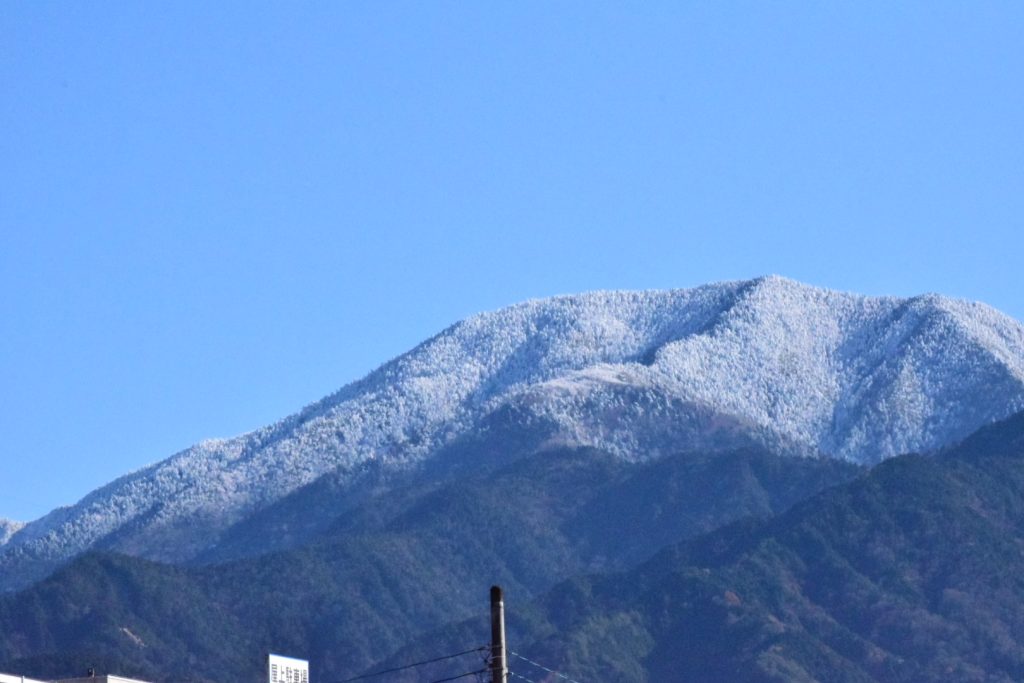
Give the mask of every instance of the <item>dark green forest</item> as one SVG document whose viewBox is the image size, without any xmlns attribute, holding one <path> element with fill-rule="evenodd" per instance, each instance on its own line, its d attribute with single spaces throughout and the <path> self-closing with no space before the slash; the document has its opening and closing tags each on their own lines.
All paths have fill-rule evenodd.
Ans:
<svg viewBox="0 0 1024 683">
<path fill-rule="evenodd" d="M 630 464 L 593 450 L 555 450 L 496 465 L 488 471 L 439 478 L 431 487 L 398 487 L 346 510 L 304 547 L 222 564 L 177 568 L 104 552 L 85 555 L 30 589 L 0 598 L 0 669 L 43 677 L 65 675 L 91 668 L 155 680 L 240 681 L 261 677 L 264 653 L 275 650 L 310 659 L 314 679 L 328 683 L 371 670 L 482 645 L 489 637 L 485 616 L 488 585 L 501 583 L 507 594 L 510 646 L 517 654 L 564 671 L 581 681 L 1012 681 L 1024 679 L 1024 421 L 1024 414 L 985 429 L 945 453 L 894 457 L 869 471 L 837 461 L 779 456 L 753 449 L 711 454 L 683 453 L 656 461 Z M 436 666 L 387 678 L 394 681 L 425 681 L 448 670 Z M 539 682 L 543 672 L 514 657 L 511 670 Z"/>
<path fill-rule="evenodd" d="M 393 488 L 342 512 L 305 547 L 214 565 L 179 568 L 101 551 L 85 555 L 29 589 L 0 599 L 0 670 L 44 677 L 95 668 L 153 680 L 240 681 L 260 677 L 267 650 L 309 658 L 319 680 L 340 679 L 366 670 L 426 632 L 486 611 L 488 586 L 499 582 L 521 605 L 565 579 L 583 573 L 622 570 L 648 558 L 669 543 L 696 536 L 744 516 L 769 517 L 820 490 L 860 475 L 861 468 L 833 460 L 784 457 L 753 449 L 711 454 L 683 453 L 653 462 L 630 464 L 605 453 L 587 449 L 543 452 L 470 474 L 452 473 L 425 489 L 421 485 Z M 310 506 L 336 494 L 329 482 L 300 494 Z M 483 630 L 472 643 L 488 638 Z"/>
</svg>

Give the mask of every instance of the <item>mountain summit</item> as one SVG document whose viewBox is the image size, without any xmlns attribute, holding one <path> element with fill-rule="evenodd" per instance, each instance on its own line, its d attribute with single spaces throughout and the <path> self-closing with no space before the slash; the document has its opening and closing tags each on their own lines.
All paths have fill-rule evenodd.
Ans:
<svg viewBox="0 0 1024 683">
<path fill-rule="evenodd" d="M 369 465 L 389 471 L 407 470 L 441 459 L 483 457 L 488 433 L 532 451 L 555 445 L 592 446 L 632 461 L 688 450 L 708 450 L 746 438 L 788 453 L 818 453 L 869 464 L 903 452 L 933 450 L 955 442 L 983 425 L 1024 409 L 1024 326 L 988 306 L 928 294 L 910 299 L 869 297 L 820 289 L 775 276 L 672 291 L 598 292 L 528 302 L 465 319 L 334 394 L 273 425 L 232 439 L 207 441 L 96 490 L 74 506 L 58 509 L 18 530 L 0 548 L 0 590 L 26 584 L 63 561 L 94 546 L 170 561 L 187 561 L 210 549 L 227 528 L 328 473 L 343 478 Z M 452 447 L 468 439 L 484 439 L 479 449 Z"/>
</svg>

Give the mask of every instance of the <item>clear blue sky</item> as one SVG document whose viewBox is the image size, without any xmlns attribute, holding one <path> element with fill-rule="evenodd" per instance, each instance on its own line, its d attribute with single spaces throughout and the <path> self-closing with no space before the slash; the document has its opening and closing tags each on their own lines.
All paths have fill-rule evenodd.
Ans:
<svg viewBox="0 0 1024 683">
<path fill-rule="evenodd" d="M 266 424 L 342 386 L 462 317 L 529 298 L 603 288 L 670 288 L 774 272 L 822 286 L 876 294 L 941 293 L 982 300 L 1023 319 L 1021 263 L 1024 252 L 1024 4 L 1017 2 L 481 3 L 23 2 L 0 5 L 0 516 L 30 520 L 124 473 L 211 436 L 230 436 Z"/>
</svg>

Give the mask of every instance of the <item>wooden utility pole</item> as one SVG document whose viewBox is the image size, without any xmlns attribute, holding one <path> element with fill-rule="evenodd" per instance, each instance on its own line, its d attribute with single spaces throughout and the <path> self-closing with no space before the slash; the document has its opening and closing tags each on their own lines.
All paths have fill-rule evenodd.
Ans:
<svg viewBox="0 0 1024 683">
<path fill-rule="evenodd" d="M 491 677 L 491 683 L 508 683 L 507 652 L 506 648 L 503 595 L 502 589 L 498 586 L 492 586 L 490 593 L 491 617 L 491 659 L 490 663 Z"/>
</svg>

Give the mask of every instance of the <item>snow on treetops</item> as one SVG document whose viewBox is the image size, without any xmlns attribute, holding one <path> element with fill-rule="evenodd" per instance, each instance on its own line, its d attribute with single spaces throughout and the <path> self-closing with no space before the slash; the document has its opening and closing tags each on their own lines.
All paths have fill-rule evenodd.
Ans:
<svg viewBox="0 0 1024 683">
<path fill-rule="evenodd" d="M 934 450 L 959 439 L 984 424 L 1024 409 L 1024 329 L 1021 324 L 985 305 L 928 295 L 906 299 L 869 297 L 820 289 L 775 276 L 671 291 L 597 292 L 527 302 L 462 320 L 360 380 L 268 427 L 232 439 L 204 442 L 95 491 L 74 506 L 57 510 L 23 528 L 0 548 L 0 577 L 18 547 L 19 554 L 55 560 L 69 557 L 131 522 L 139 552 L 173 560 L 190 558 L 230 524 L 334 470 L 372 461 L 399 468 L 426 460 L 457 439 L 482 432 L 496 415 L 508 415 L 505 427 L 544 441 L 596 447 L 630 460 L 711 444 L 710 429 L 748 430 L 765 444 L 785 446 L 788 452 L 820 453 L 870 463 L 904 452 Z M 190 532 L 163 539 L 151 554 L 145 533 L 189 520 Z"/>
</svg>

